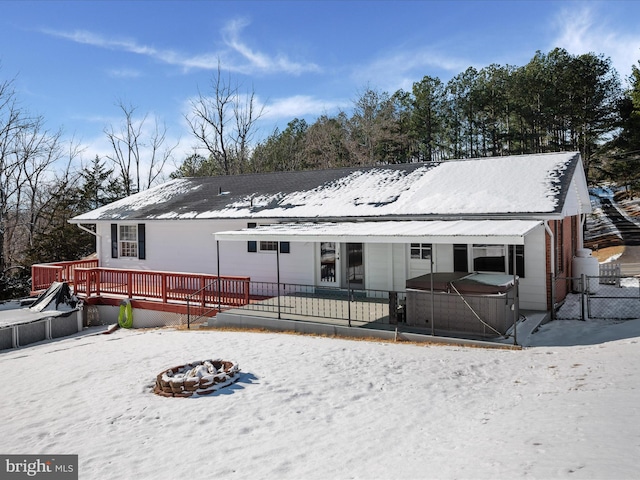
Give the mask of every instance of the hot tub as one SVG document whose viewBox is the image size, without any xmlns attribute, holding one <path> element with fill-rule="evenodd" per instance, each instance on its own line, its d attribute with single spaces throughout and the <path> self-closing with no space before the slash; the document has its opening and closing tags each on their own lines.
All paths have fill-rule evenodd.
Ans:
<svg viewBox="0 0 640 480">
<path fill-rule="evenodd" d="M 439 272 L 413 278 L 406 281 L 406 319 L 407 325 L 432 328 L 441 331 L 488 337 L 504 335 L 512 325 L 518 310 L 514 277 L 502 274 L 463 272 Z"/>
</svg>

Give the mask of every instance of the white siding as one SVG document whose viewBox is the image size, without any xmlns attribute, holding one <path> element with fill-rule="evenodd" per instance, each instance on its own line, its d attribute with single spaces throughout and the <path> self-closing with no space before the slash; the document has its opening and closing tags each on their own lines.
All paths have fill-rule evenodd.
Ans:
<svg viewBox="0 0 640 480">
<path fill-rule="evenodd" d="M 366 288 L 377 290 L 391 290 L 393 283 L 393 263 L 391 244 L 367 244 L 365 247 L 365 278 Z"/>
<path fill-rule="evenodd" d="M 206 220 L 157 220 L 146 222 L 146 259 L 111 258 L 110 222 L 100 222 L 97 227 L 100 265 L 105 267 L 217 274 L 216 242 L 213 234 L 217 231 L 235 230 L 247 227 L 247 220 L 210 221 Z M 404 291 L 406 279 L 430 272 L 429 260 L 411 260 L 409 246 L 405 244 L 365 244 L 364 249 L 365 275 L 366 288 L 372 289 Z M 520 283 L 520 309 L 546 310 L 546 289 L 545 228 L 541 225 L 525 238 L 525 276 Z M 220 274 L 225 275 L 250 276 L 253 281 L 275 282 L 277 278 L 276 252 L 264 252 L 248 253 L 246 241 L 235 242 L 223 241 L 220 245 Z M 280 278 L 282 282 L 312 285 L 316 284 L 317 262 L 317 242 L 290 242 L 290 254 L 280 254 Z M 451 244 L 434 245 L 434 271 L 453 271 L 453 250 Z"/>
<path fill-rule="evenodd" d="M 392 244 L 392 251 L 393 273 L 393 281 L 392 288 L 396 291 L 404 291 L 406 287 L 407 273 L 407 246 L 404 244 Z"/>
<path fill-rule="evenodd" d="M 520 308 L 524 309 L 545 311 L 547 307 L 546 296 L 546 268 L 545 227 L 542 225 L 525 237 L 525 278 L 520 279 Z"/>
<path fill-rule="evenodd" d="M 229 275 L 250 276 L 252 281 L 263 282 L 277 282 L 278 269 L 276 252 L 247 252 L 247 242 L 226 242 L 220 242 L 220 267 L 222 275 Z M 284 283 L 293 283 L 309 285 L 314 285 L 314 244 L 309 242 L 291 242 L 289 254 L 280 253 L 280 280 Z"/>
<path fill-rule="evenodd" d="M 366 289 L 383 290 L 404 291 L 407 278 L 407 262 L 408 250 L 406 244 L 365 244 L 365 277 Z"/>
<path fill-rule="evenodd" d="M 246 227 L 246 222 L 225 222 L 221 225 L 214 222 L 205 220 L 197 221 L 163 221 L 154 221 L 140 222 L 145 224 L 146 236 L 146 259 L 142 260 L 135 258 L 111 258 L 111 240 L 110 223 L 102 223 L 98 224 L 99 241 L 101 245 L 100 251 L 100 265 L 109 268 L 122 268 L 202 273 L 216 273 L 216 247 L 213 233 L 215 228 L 232 229 Z M 130 225 L 138 222 L 125 222 Z M 121 221 L 118 225 L 126 223 Z"/>
<path fill-rule="evenodd" d="M 453 272 L 454 268 L 453 261 L 453 244 L 437 244 L 433 246 L 435 251 L 434 258 L 435 263 L 434 266 L 434 271 L 441 272 Z"/>
<path fill-rule="evenodd" d="M 206 220 L 158 220 L 145 222 L 146 236 L 146 259 L 142 260 L 134 258 L 111 258 L 111 240 L 110 223 L 98 223 L 100 265 L 109 268 L 120 268 L 217 274 L 217 261 L 215 232 L 247 228 L 247 220 L 212 221 Z M 246 240 L 241 242 L 220 242 L 220 274 L 225 275 L 251 276 L 252 280 L 275 282 L 277 278 L 276 252 L 262 252 L 248 253 Z M 313 243 L 291 243 L 291 253 L 280 255 L 281 280 L 291 282 L 309 284 L 313 284 Z"/>
</svg>

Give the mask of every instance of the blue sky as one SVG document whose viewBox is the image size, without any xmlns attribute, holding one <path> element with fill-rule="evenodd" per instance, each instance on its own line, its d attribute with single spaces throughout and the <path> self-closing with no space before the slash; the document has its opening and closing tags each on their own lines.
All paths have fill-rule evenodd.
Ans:
<svg viewBox="0 0 640 480">
<path fill-rule="evenodd" d="M 170 138 L 181 143 L 175 154 L 179 163 L 195 144 L 183 121 L 191 98 L 206 91 L 219 63 L 245 91 L 253 90 L 264 111 L 258 135 L 264 137 L 296 117 L 312 122 L 320 115 L 348 109 L 366 86 L 391 93 L 429 75 L 446 81 L 470 66 L 481 68 L 492 63 L 523 65 L 539 50 L 546 52 L 560 46 L 575 54 L 590 52 L 609 56 L 623 79 L 640 58 L 640 1 L 391 1 L 157 1 L 81 1 L 0 1 L 0 81 L 12 80 L 22 107 L 43 116 L 51 131 L 62 127 L 67 137 L 73 136 L 85 146 L 84 162 L 109 151 L 103 129 L 122 120 L 115 102 L 122 100 L 166 124 Z"/>
</svg>

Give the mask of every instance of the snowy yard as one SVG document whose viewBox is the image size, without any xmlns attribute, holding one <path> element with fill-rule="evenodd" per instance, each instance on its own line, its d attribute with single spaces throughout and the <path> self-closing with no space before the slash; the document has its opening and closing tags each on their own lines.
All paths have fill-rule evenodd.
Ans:
<svg viewBox="0 0 640 480">
<path fill-rule="evenodd" d="M 0 395 L 3 423 L 0 451 L 6 454 L 79 454 L 80 479 L 190 479 L 259 478 L 297 479 L 482 478 L 637 478 L 640 449 L 639 347 L 640 319 L 622 323 L 604 322 L 556 321 L 542 327 L 532 338 L 536 346 L 519 351 L 372 342 L 281 334 L 219 331 L 120 330 L 110 335 L 85 335 L 0 353 L 0 364 L 5 375 Z M 238 362 L 242 372 L 238 382 L 211 395 L 195 398 L 165 398 L 152 394 L 156 374 L 164 368 L 205 358 L 222 358 Z"/>
</svg>

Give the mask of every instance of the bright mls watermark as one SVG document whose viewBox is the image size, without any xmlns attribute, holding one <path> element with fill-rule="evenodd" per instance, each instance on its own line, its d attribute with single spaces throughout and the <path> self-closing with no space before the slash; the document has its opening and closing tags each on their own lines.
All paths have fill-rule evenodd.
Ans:
<svg viewBox="0 0 640 480">
<path fill-rule="evenodd" d="M 0 476 L 1 480 L 36 479 L 61 480 L 78 480 L 78 455 L 4 455 L 0 454 Z"/>
</svg>

